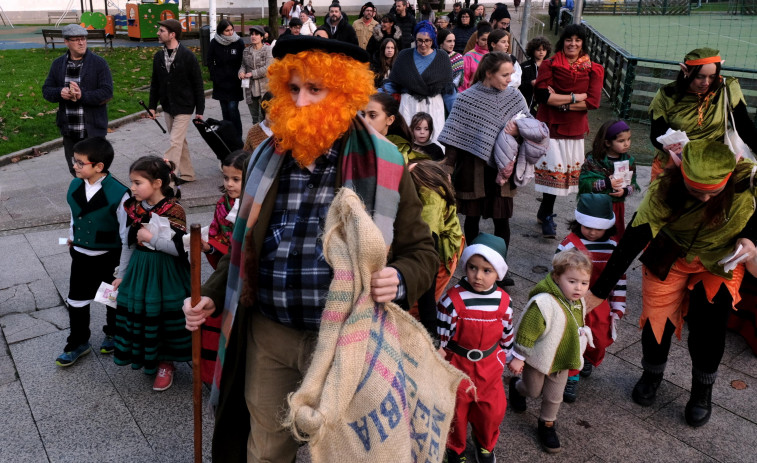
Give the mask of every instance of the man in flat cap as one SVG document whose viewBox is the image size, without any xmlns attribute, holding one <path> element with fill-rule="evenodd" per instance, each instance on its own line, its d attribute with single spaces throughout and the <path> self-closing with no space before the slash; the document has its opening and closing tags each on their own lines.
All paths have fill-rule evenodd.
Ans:
<svg viewBox="0 0 757 463">
<path fill-rule="evenodd" d="M 421 205 L 401 153 L 358 115 L 375 91 L 366 52 L 357 46 L 334 40 L 308 36 L 280 37 L 273 51 L 274 61 L 269 68 L 269 87 L 274 99 L 265 104 L 273 136 L 257 147 L 249 165 L 232 244 L 233 252 L 223 258 L 203 289 L 203 299 L 193 308 L 188 298 L 183 305 L 188 329 L 196 330 L 210 314 L 224 312 L 219 362 L 210 400 L 218 399 L 213 444 L 213 461 L 236 462 L 294 462 L 299 445 L 281 422 L 288 394 L 295 391 L 304 375 L 315 347 L 332 271 L 324 257 L 320 239 L 324 218 L 339 187 L 350 188 L 365 200 L 366 208 L 383 234 L 389 250 L 387 266 L 371 274 L 371 294 L 375 302 L 394 301 L 408 309 L 430 286 L 439 263 L 428 227 L 421 219 Z"/>
<path fill-rule="evenodd" d="M 170 133 L 170 145 L 163 157 L 177 165 L 177 183 L 191 182 L 195 180 L 195 172 L 190 157 L 186 134 L 194 113 L 196 117 L 202 119 L 205 106 L 205 100 L 202 73 L 195 54 L 179 43 L 182 31 L 180 22 L 174 19 L 159 21 L 158 41 L 163 44 L 163 48 L 154 55 L 149 102 L 148 106 L 151 118 L 155 119 L 155 111 L 159 102 L 162 107 L 167 128 Z"/>
<path fill-rule="evenodd" d="M 47 101 L 60 103 L 56 121 L 63 139 L 65 156 L 68 168 L 72 176 L 76 177 L 73 165 L 73 147 L 77 142 L 89 137 L 106 137 L 108 122 L 107 113 L 107 102 L 113 98 L 113 84 L 111 72 L 105 60 L 87 49 L 87 30 L 78 24 L 69 24 L 61 30 L 68 51 L 53 62 L 42 88 L 43 96 Z"/>
</svg>

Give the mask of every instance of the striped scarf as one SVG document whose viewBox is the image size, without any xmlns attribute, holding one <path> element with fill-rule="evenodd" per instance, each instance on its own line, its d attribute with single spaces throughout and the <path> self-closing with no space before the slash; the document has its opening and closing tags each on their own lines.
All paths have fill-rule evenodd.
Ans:
<svg viewBox="0 0 757 463">
<path fill-rule="evenodd" d="M 393 227 L 400 199 L 399 186 L 404 170 L 404 159 L 393 144 L 382 137 L 361 118 L 357 117 L 352 120 L 343 142 L 340 173 L 343 186 L 357 192 L 382 234 L 387 247 L 393 242 Z M 211 405 L 217 405 L 220 393 L 219 389 L 223 364 L 231 330 L 247 276 L 245 271 L 246 240 L 259 218 L 262 204 L 279 172 L 285 152 L 277 151 L 272 137 L 258 147 L 248 166 L 245 186 L 231 240 L 231 259 L 229 265 L 218 358 L 211 394 Z"/>
</svg>

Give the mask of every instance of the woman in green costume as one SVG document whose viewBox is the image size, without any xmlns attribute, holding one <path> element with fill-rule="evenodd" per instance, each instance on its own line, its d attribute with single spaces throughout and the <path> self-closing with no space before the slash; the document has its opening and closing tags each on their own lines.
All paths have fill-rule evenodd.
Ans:
<svg viewBox="0 0 757 463">
<path fill-rule="evenodd" d="M 674 332 L 680 339 L 684 318 L 689 328 L 688 347 L 692 363 L 692 382 L 690 399 L 685 408 L 685 420 L 691 427 L 703 426 L 710 419 L 712 388 L 725 347 L 727 317 L 740 298 L 738 290 L 746 268 L 750 270 L 757 253 L 754 242 L 757 237 L 757 217 L 754 213 L 755 207 L 757 163 L 743 159 L 737 161 L 727 146 L 717 141 L 695 140 L 684 145 L 681 166 L 667 169 L 650 186 L 635 215 L 604 270 L 586 297 L 588 308 L 596 307 L 612 290 L 622 274 L 641 251 L 646 248 L 640 259 L 643 265 L 642 278 L 642 361 L 643 373 L 633 390 L 632 399 L 643 407 L 652 405 L 662 381 Z"/>
<path fill-rule="evenodd" d="M 737 79 L 722 77 L 720 73 L 723 61 L 719 55 L 719 51 L 711 48 L 699 48 L 688 53 L 680 65 L 681 69 L 675 81 L 665 85 L 658 91 L 649 108 L 649 114 L 651 121 L 650 139 L 656 150 L 652 171 L 652 181 L 667 167 L 674 163 L 670 155 L 671 151 L 680 158 L 682 147 L 678 144 L 663 146 L 656 139 L 670 129 L 685 131 L 690 140 L 706 139 L 724 142 L 726 113 L 723 99 L 727 91 L 734 118 L 736 131 L 753 152 L 757 152 L 757 130 L 749 117 L 745 100 Z"/>
</svg>

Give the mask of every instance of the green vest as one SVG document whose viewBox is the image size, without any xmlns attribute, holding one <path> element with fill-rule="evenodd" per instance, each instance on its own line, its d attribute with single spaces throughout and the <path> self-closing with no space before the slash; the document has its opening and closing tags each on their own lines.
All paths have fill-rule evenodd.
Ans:
<svg viewBox="0 0 757 463">
<path fill-rule="evenodd" d="M 117 209 L 124 195 L 128 191 L 126 187 L 108 173 L 101 183 L 102 187 L 88 202 L 86 198 L 84 180 L 76 178 L 71 183 L 67 195 L 67 199 L 73 218 L 73 245 L 87 249 L 98 250 L 119 249 L 122 245 L 119 233 L 119 225 L 117 215 Z"/>
</svg>

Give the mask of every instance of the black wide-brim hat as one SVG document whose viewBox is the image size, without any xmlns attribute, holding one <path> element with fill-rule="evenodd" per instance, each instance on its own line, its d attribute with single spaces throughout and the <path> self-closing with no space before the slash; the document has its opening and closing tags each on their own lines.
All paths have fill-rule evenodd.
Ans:
<svg viewBox="0 0 757 463">
<path fill-rule="evenodd" d="M 273 58 L 280 59 L 289 54 L 296 54 L 304 51 L 315 50 L 321 50 L 330 54 L 343 54 L 360 62 L 369 63 L 369 56 L 367 52 L 358 46 L 345 42 L 334 39 L 329 39 L 313 36 L 291 35 L 281 36 L 277 41 L 272 51 Z"/>
</svg>

